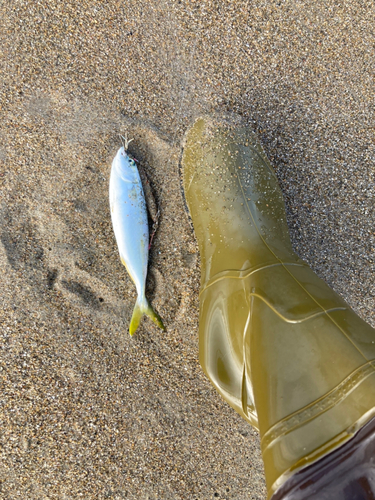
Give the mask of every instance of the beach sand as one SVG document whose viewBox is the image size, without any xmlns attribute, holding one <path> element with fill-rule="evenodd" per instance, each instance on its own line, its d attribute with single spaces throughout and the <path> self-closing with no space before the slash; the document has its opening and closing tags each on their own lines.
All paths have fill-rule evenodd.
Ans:
<svg viewBox="0 0 375 500">
<path fill-rule="evenodd" d="M 358 1 L 172 1 L 32 1 L 4 2 L 0 8 L 1 74 L 0 187 L 0 371 L 0 498 L 6 500 L 144 499 L 265 499 L 266 495 L 258 433 L 249 426 L 219 397 L 202 372 L 198 360 L 199 254 L 181 191 L 179 164 L 183 134 L 197 115 L 212 112 L 238 112 L 256 130 L 278 176 L 285 200 L 292 243 L 297 253 L 365 320 L 375 327 L 374 251 L 375 247 L 375 129 L 374 114 L 375 6 Z M 108 185 L 111 161 L 121 144 L 118 133 L 134 138 L 129 149 L 146 171 L 161 214 L 150 256 L 147 295 L 167 325 L 164 333 L 145 317 L 136 335 L 130 339 L 128 327 L 136 296 L 135 288 L 120 262 L 109 216 Z"/>
</svg>

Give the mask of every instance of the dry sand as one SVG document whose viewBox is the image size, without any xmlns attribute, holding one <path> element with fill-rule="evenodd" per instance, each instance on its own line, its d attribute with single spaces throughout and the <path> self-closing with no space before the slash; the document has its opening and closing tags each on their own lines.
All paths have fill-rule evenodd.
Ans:
<svg viewBox="0 0 375 500">
<path fill-rule="evenodd" d="M 1 67 L 0 198 L 1 355 L 0 444 L 0 499 L 189 499 L 265 499 L 265 489 L 258 434 L 219 398 L 201 371 L 198 361 L 198 314 L 199 260 L 196 243 L 181 197 L 178 165 L 183 134 L 197 113 L 234 111 L 244 116 L 256 130 L 274 166 L 284 194 L 292 240 L 297 253 L 367 321 L 375 327 L 374 286 L 375 217 L 374 112 L 375 9 L 372 2 L 350 1 L 166 1 L 4 1 L 0 6 Z M 117 134 L 127 132 L 133 139 L 131 151 L 146 169 L 161 212 L 160 225 L 151 251 L 148 294 L 168 328 L 164 334 L 146 318 L 133 339 L 126 331 L 137 294 L 119 259 L 111 228 L 107 193 L 111 160 L 120 144 Z"/>
</svg>

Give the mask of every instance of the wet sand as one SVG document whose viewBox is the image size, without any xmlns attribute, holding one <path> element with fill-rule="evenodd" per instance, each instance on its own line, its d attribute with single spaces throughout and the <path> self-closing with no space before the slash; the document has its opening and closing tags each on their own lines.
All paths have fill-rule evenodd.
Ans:
<svg viewBox="0 0 375 500">
<path fill-rule="evenodd" d="M 0 499 L 209 499 L 264 500 L 266 496 L 258 434 L 219 398 L 200 369 L 198 358 L 199 254 L 180 189 L 179 162 L 184 132 L 197 114 L 229 111 L 241 114 L 256 130 L 278 176 L 285 199 L 290 232 L 295 251 L 364 319 L 375 327 L 375 183 L 374 62 L 375 8 L 358 2 L 291 2 L 136 1 L 122 2 L 8 2 L 1 7 L 0 26 L 1 53 L 0 208 L 0 334 L 1 338 Z M 162 216 L 151 252 L 147 293 L 168 328 L 164 334 L 146 318 L 133 339 L 126 333 L 137 294 L 118 257 L 108 206 L 108 185 L 111 160 L 120 145 L 118 134 L 127 132 L 134 140 L 129 149 L 146 171 Z"/>
</svg>

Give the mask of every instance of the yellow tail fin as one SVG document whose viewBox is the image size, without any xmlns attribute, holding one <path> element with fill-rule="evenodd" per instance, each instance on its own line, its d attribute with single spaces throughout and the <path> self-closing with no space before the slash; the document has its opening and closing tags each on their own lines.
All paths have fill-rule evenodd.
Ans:
<svg viewBox="0 0 375 500">
<path fill-rule="evenodd" d="M 129 332 L 131 336 L 135 333 L 139 325 L 141 319 L 144 314 L 150 317 L 153 322 L 163 330 L 166 330 L 160 317 L 153 309 L 146 298 L 144 296 L 141 300 L 138 296 L 133 312 L 129 328 Z"/>
</svg>

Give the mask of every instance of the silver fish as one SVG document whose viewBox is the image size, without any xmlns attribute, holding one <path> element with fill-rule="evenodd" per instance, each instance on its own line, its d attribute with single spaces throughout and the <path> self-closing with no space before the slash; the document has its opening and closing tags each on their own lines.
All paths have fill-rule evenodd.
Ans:
<svg viewBox="0 0 375 500">
<path fill-rule="evenodd" d="M 128 273 L 136 287 L 138 295 L 129 327 L 129 332 L 132 336 L 137 329 L 143 314 L 148 315 L 158 326 L 164 330 L 164 326 L 160 317 L 152 308 L 145 296 L 145 286 L 148 264 L 149 234 L 146 204 L 142 184 L 135 161 L 126 153 L 129 142 L 124 138 L 124 146 L 119 149 L 112 163 L 109 187 L 109 193 L 111 216 L 113 228 L 122 264 L 126 267 Z"/>
</svg>

